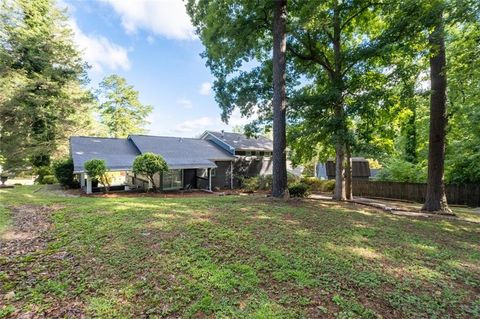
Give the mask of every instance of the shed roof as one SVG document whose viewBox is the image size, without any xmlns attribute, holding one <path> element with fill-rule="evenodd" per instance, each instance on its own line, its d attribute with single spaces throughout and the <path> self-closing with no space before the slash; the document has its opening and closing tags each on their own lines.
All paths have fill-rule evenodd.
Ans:
<svg viewBox="0 0 480 319">
<path fill-rule="evenodd" d="M 214 161 L 232 161 L 234 157 L 208 140 L 193 138 L 167 137 L 161 136 L 138 135 L 130 135 L 129 138 L 135 145 L 142 154 L 148 152 L 161 155 L 165 159 L 170 169 L 193 168 L 216 168 Z"/>
<path fill-rule="evenodd" d="M 260 136 L 256 138 L 250 138 L 243 134 L 237 133 L 225 132 L 205 131 L 208 133 L 234 148 L 236 150 L 252 150 L 273 151 L 273 143 L 270 139 Z"/>
<path fill-rule="evenodd" d="M 130 169 L 135 158 L 139 153 L 137 149 L 128 139 L 114 138 L 88 137 L 78 136 L 74 136 L 70 138 L 70 150 L 74 165 L 74 172 L 79 173 L 84 172 L 84 163 L 89 160 L 94 159 L 101 159 L 105 160 L 107 166 L 111 171 L 120 170 L 125 170 Z"/>
</svg>

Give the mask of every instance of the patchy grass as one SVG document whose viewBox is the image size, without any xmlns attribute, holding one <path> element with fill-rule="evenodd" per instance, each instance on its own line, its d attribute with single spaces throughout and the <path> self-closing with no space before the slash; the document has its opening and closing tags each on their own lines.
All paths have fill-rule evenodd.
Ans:
<svg viewBox="0 0 480 319">
<path fill-rule="evenodd" d="M 480 225 L 463 221 L 399 217 L 360 207 L 315 201 L 279 201 L 253 196 L 237 196 L 186 198 L 87 198 L 66 198 L 39 191 L 37 187 L 20 187 L 0 192 L 0 225 L 8 225 L 8 213 L 3 208 L 26 205 L 46 205 L 58 208 L 51 216 L 54 225 L 47 248 L 23 255 L 0 257 L 0 296 L 14 291 L 14 297 L 0 299 L 0 317 L 15 316 L 28 311 L 48 317 L 72 317 L 129 318 L 147 317 L 160 318 L 188 317 L 253 318 L 378 318 L 480 318 Z"/>
<path fill-rule="evenodd" d="M 9 211 L 4 205 L 5 204 L 0 203 L 0 237 L 2 234 L 7 228 L 9 224 L 10 220 Z"/>
</svg>

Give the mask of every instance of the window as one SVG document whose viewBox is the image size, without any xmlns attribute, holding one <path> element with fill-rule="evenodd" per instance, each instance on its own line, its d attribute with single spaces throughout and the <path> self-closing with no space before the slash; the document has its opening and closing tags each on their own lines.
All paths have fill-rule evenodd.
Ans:
<svg viewBox="0 0 480 319">
<path fill-rule="evenodd" d="M 217 169 L 213 168 L 211 170 L 211 175 L 212 177 L 216 176 L 216 170 Z"/>
<path fill-rule="evenodd" d="M 252 152 L 250 151 L 246 151 L 245 154 L 247 156 L 252 156 Z"/>
<path fill-rule="evenodd" d="M 259 156 L 264 156 L 266 152 L 262 151 L 260 151 L 259 154 Z"/>
<path fill-rule="evenodd" d="M 246 155 L 246 152 L 244 151 L 235 151 L 235 155 L 244 156 Z"/>
<path fill-rule="evenodd" d="M 162 186 L 164 190 L 176 189 L 180 189 L 182 186 L 182 170 L 170 170 L 168 171 L 163 173 L 163 177 Z"/>
</svg>

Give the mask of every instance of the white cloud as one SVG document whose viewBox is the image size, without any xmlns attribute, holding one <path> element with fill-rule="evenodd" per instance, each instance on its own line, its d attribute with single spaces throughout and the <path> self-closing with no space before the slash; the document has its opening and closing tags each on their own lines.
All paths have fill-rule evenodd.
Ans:
<svg viewBox="0 0 480 319">
<path fill-rule="evenodd" d="M 237 126 L 243 126 L 247 124 L 248 124 L 254 120 L 258 119 L 258 108 L 254 106 L 253 114 L 249 117 L 242 117 L 242 116 L 239 109 L 235 108 L 230 117 L 228 123 L 230 127 Z"/>
<path fill-rule="evenodd" d="M 140 29 L 147 30 L 170 39 L 177 39 L 186 40 L 195 38 L 194 30 L 189 17 L 186 11 L 185 5 L 182 0 L 138 0 L 133 1 L 117 0 L 102 0 L 112 6 L 112 7 L 120 16 L 123 26 L 128 33 L 134 33 Z"/>
<path fill-rule="evenodd" d="M 215 121 L 208 117 L 201 117 L 196 119 L 185 121 L 181 123 L 175 127 L 174 131 L 180 133 L 192 133 L 190 134 L 196 133 L 200 130 L 204 129 L 210 125 L 212 125 Z"/>
<path fill-rule="evenodd" d="M 74 33 L 74 38 L 76 43 L 83 52 L 84 59 L 91 65 L 94 72 L 101 73 L 106 68 L 113 70 L 120 69 L 126 70 L 130 69 L 131 64 L 128 55 L 127 49 L 117 44 L 113 43 L 103 36 L 95 35 L 87 35 L 80 29 L 75 20 L 71 19 L 69 23 Z"/>
<path fill-rule="evenodd" d="M 184 108 L 187 109 L 191 109 L 193 106 L 192 102 L 190 100 L 186 99 L 180 99 L 175 102 L 180 105 Z"/>
<path fill-rule="evenodd" d="M 199 92 L 202 95 L 210 95 L 212 86 L 213 85 L 209 82 L 203 82 L 200 87 Z"/>
<path fill-rule="evenodd" d="M 155 41 L 154 37 L 150 35 L 146 37 L 146 39 L 149 44 L 153 44 Z"/>
</svg>

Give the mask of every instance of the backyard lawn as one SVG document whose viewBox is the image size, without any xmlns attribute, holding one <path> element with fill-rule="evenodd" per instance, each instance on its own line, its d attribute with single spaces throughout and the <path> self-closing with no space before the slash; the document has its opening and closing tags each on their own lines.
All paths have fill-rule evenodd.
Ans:
<svg viewBox="0 0 480 319">
<path fill-rule="evenodd" d="M 25 186 L 0 191 L 0 317 L 26 317 L 174 318 L 480 318 L 480 223 L 438 218 L 417 218 L 397 216 L 360 206 L 310 200 L 284 202 L 257 196 L 210 196 L 177 198 L 135 197 L 102 198 L 96 197 L 64 197 L 42 190 L 40 186 Z M 464 210 L 461 214 L 479 222 L 479 216 Z"/>
</svg>

